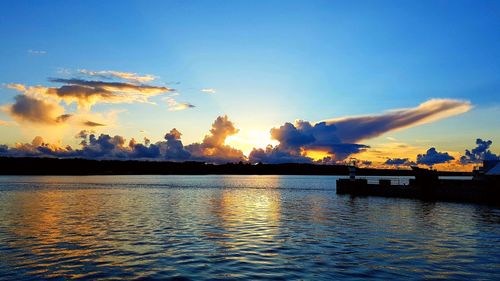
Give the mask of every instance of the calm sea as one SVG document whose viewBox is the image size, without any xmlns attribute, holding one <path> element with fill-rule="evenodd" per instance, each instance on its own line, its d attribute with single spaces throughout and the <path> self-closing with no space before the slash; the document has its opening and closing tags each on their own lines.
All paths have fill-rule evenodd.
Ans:
<svg viewBox="0 0 500 281">
<path fill-rule="evenodd" d="M 280 280 L 318 280 L 375 278 L 380 279 L 500 279 L 500 209 L 476 205 L 382 198 L 355 198 L 335 195 L 335 177 L 329 176 L 110 176 L 60 177 L 45 176 L 41 177 L 0 177 L 0 280 L 84 279 L 121 280 L 125 279 L 154 280 L 253 280 L 257 279 Z"/>
</svg>

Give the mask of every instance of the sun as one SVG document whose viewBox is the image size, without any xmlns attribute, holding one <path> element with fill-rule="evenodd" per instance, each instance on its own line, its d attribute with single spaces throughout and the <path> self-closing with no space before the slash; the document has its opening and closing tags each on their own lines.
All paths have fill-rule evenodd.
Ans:
<svg viewBox="0 0 500 281">
<path fill-rule="evenodd" d="M 274 146 L 279 144 L 279 142 L 275 140 L 271 139 L 271 137 L 268 129 L 251 129 L 247 130 L 241 129 L 237 134 L 230 136 L 226 138 L 225 144 L 232 146 L 241 150 L 245 155 L 249 155 L 253 148 L 264 148 L 268 145 L 272 145 Z"/>
</svg>

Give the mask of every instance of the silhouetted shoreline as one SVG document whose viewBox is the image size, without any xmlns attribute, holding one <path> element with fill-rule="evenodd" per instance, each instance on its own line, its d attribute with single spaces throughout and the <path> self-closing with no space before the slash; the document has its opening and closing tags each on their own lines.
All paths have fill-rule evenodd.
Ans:
<svg viewBox="0 0 500 281">
<path fill-rule="evenodd" d="M 208 164 L 201 162 L 140 161 L 136 160 L 92 160 L 75 158 L 69 159 L 22 157 L 0 157 L 0 175 L 203 175 L 210 174 L 243 175 L 348 175 L 348 167 L 343 165 L 325 165 L 292 163 L 284 164 L 250 164 L 246 163 Z M 358 168 L 356 174 L 370 176 L 412 176 L 412 170 Z M 471 176 L 471 173 L 461 172 L 440 171 L 439 176 Z"/>
</svg>

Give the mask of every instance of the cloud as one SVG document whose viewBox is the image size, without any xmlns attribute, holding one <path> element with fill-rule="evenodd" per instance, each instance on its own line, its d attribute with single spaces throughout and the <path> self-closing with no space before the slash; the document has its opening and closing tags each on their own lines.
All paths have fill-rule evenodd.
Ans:
<svg viewBox="0 0 500 281">
<path fill-rule="evenodd" d="M 361 166 L 368 167 L 372 166 L 373 162 L 368 160 L 361 160 L 360 163 Z"/>
<path fill-rule="evenodd" d="M 269 147 L 265 150 L 261 149 L 252 151 L 249 157 L 251 161 L 271 163 L 283 163 L 291 161 L 310 162 L 312 159 L 306 156 L 306 150 L 315 150 L 324 151 L 329 154 L 332 161 L 339 161 L 343 160 L 352 154 L 365 150 L 368 146 L 362 144 L 348 143 L 342 143 L 338 136 L 334 125 L 329 125 L 324 122 L 317 123 L 313 125 L 309 122 L 300 120 L 293 124 L 288 122 L 278 128 L 271 128 L 271 138 L 280 142 L 276 147 Z M 263 153 L 268 153 L 267 157 L 263 157 Z"/>
<path fill-rule="evenodd" d="M 384 163 L 385 165 L 394 166 L 408 166 L 415 165 L 415 163 L 414 162 L 409 160 L 409 158 L 388 158 Z"/>
<path fill-rule="evenodd" d="M 15 83 L 11 83 L 6 85 L 7 88 L 22 92 L 26 91 L 26 86 L 22 84 Z"/>
<path fill-rule="evenodd" d="M 417 164 L 421 164 L 425 165 L 432 166 L 436 164 L 446 163 L 450 161 L 455 159 L 454 157 L 450 155 L 446 152 L 439 152 L 433 147 L 429 149 L 428 149 L 426 153 L 417 155 Z"/>
<path fill-rule="evenodd" d="M 80 108 L 89 109 L 96 103 L 131 103 L 136 102 L 149 103 L 149 98 L 168 92 L 174 91 L 174 89 L 162 86 L 156 86 L 141 84 L 137 84 L 122 82 L 112 82 L 75 79 L 54 78 L 48 80 L 51 82 L 64 84 L 59 87 L 32 86 L 28 87 L 21 84 L 8 84 L 7 87 L 24 93 L 25 95 L 41 99 L 57 101 L 63 101 L 67 104 L 76 103 Z"/>
<path fill-rule="evenodd" d="M 43 50 L 33 50 L 31 49 L 27 51 L 29 54 L 34 55 L 43 55 L 47 54 L 47 52 Z"/>
<path fill-rule="evenodd" d="M 272 145 L 268 145 L 265 149 L 259 148 L 255 148 L 250 152 L 249 157 L 249 161 L 253 163 L 266 163 L 270 164 L 289 163 L 312 163 L 313 159 L 298 151 L 289 150 L 289 151 L 283 149 L 278 145 L 273 147 Z"/>
<path fill-rule="evenodd" d="M 216 89 L 212 88 L 204 88 L 200 90 L 202 92 L 208 94 L 214 94 L 216 93 Z"/>
<path fill-rule="evenodd" d="M 466 149 L 465 155 L 460 157 L 460 163 L 465 165 L 468 164 L 480 163 L 484 160 L 495 160 L 500 159 L 500 157 L 490 151 L 489 149 L 492 144 L 491 140 L 484 141 L 478 137 L 476 140 L 476 147 L 470 150 Z"/>
<path fill-rule="evenodd" d="M 106 134 L 97 135 L 94 131 L 82 130 L 75 136 L 79 141 L 80 147 L 75 149 L 69 146 L 63 147 L 56 145 L 46 143 L 40 136 L 35 137 L 31 143 L 17 144 L 13 147 L 9 147 L 5 145 L 0 145 L 0 155 L 7 156 L 50 157 L 75 157 L 91 159 L 148 159 L 178 161 L 202 161 L 212 163 L 221 163 L 246 161 L 246 156 L 239 150 L 224 144 L 227 137 L 238 132 L 233 123 L 225 116 L 220 116 L 215 120 L 210 131 L 210 134 L 206 135 L 202 142 L 184 146 L 181 140 L 182 134 L 175 128 L 169 131 L 165 136 L 165 141 L 159 141 L 153 144 L 149 139 L 145 138 L 143 143 L 138 143 L 134 138 L 127 143 L 124 137 L 117 135 L 113 136 Z"/>
<path fill-rule="evenodd" d="M 16 143 L 13 147 L 9 147 L 6 145 L 0 145 L 0 156 L 23 157 L 53 156 L 63 155 L 66 156 L 72 156 L 72 151 L 71 147 L 62 147 L 58 145 L 46 143 L 41 136 L 36 136 L 31 143 Z"/>
<path fill-rule="evenodd" d="M 326 155 L 320 163 L 336 163 L 344 160 L 354 154 L 368 150 L 371 147 L 358 142 L 395 130 L 433 121 L 465 112 L 471 108 L 470 102 L 444 99 L 428 101 L 414 108 L 396 110 L 377 115 L 345 118 L 314 123 L 300 120 L 293 123 L 287 122 L 280 126 L 270 130 L 271 138 L 277 141 L 277 145 L 251 150 L 248 159 L 252 162 L 277 163 L 295 162 L 304 163 L 318 162 L 307 155 Z M 167 159 L 173 161 L 191 160 L 218 163 L 246 161 L 247 159 L 241 150 L 226 145 L 227 138 L 240 132 L 226 116 L 219 116 L 212 125 L 210 133 L 205 136 L 202 142 L 183 145 L 180 132 L 174 129 L 165 135 L 165 140 L 153 144 L 148 140 L 141 144 L 132 139 L 128 145 L 124 145 L 124 137 L 116 136 L 88 134 L 81 142 L 82 149 L 59 149 L 56 154 L 61 155 L 70 154 L 77 157 L 118 158 L 144 158 Z M 71 120 L 79 120 L 80 124 L 91 128 L 105 125 L 91 116 L 65 114 L 62 107 L 57 113 L 53 103 L 39 100 L 39 96 L 58 98 L 72 97 L 80 99 L 80 95 L 65 93 L 64 87 L 79 87 L 91 92 L 82 94 L 83 97 L 94 96 L 93 91 L 99 89 L 97 94 L 98 100 L 110 100 L 117 96 L 125 95 L 138 89 L 156 94 L 162 91 L 160 87 L 114 82 L 90 81 L 78 79 L 52 79 L 66 84 L 59 88 L 27 87 L 17 84 L 11 84 L 10 87 L 30 94 L 21 95 L 17 103 L 8 108 L 11 115 L 18 120 L 26 120 L 33 122 L 57 124 Z M 426 154 L 420 155 L 420 163 L 441 163 L 451 156 L 431 149 Z M 174 98 L 179 93 L 173 93 L 165 98 L 170 110 L 179 110 L 195 107 L 188 103 L 178 103 Z M 385 164 L 398 165 L 397 159 L 388 159 Z M 48 148 L 44 146 L 44 155 L 52 155 Z M 47 94 L 48 89 L 58 89 L 53 92 Z M 36 109 L 47 105 L 47 109 Z M 14 106 L 19 103 L 18 109 L 14 110 Z"/>
<path fill-rule="evenodd" d="M 115 82 L 93 81 L 78 79 L 68 79 L 56 78 L 49 81 L 64 84 L 63 86 L 56 88 L 47 88 L 45 94 L 55 96 L 63 100 L 69 104 L 75 102 L 82 108 L 87 108 L 99 102 L 104 103 L 124 103 L 141 102 L 145 103 L 149 102 L 149 98 L 159 95 L 163 93 L 173 91 L 173 89 L 161 86 L 143 85 L 145 84 L 138 85 L 130 83 L 120 82 Z"/>
<path fill-rule="evenodd" d="M 15 103 L 11 105 L 7 105 L 4 109 L 9 115 L 18 121 L 23 122 L 27 121 L 32 123 L 55 124 L 59 123 L 64 122 L 68 119 L 70 115 L 64 115 L 64 108 L 55 103 L 46 102 L 26 95 L 17 95 L 15 98 Z"/>
<path fill-rule="evenodd" d="M 63 114 L 61 115 L 56 118 L 56 122 L 58 123 L 62 123 L 65 122 L 73 116 L 72 114 Z"/>
<path fill-rule="evenodd" d="M 168 108 L 169 111 L 180 111 L 185 110 L 191 108 L 195 108 L 195 105 L 185 102 L 179 103 L 171 96 L 165 98 Z"/>
<path fill-rule="evenodd" d="M 201 143 L 190 144 L 184 148 L 191 153 L 191 159 L 201 161 L 209 161 L 217 163 L 232 162 L 245 161 L 246 159 L 242 151 L 231 147 L 225 144 L 225 141 L 228 136 L 235 135 L 239 130 L 235 128 L 234 124 L 230 121 L 226 115 L 224 116 L 219 116 L 214 122 L 210 131 L 210 134 L 206 135 Z"/>
<path fill-rule="evenodd" d="M 84 126 L 93 127 L 105 126 L 107 125 L 91 121 L 87 121 L 83 122 L 83 124 Z"/>
<path fill-rule="evenodd" d="M 153 75 L 148 74 L 144 75 L 140 75 L 136 73 L 127 72 L 113 71 L 109 70 L 101 71 L 92 71 L 84 69 L 80 69 L 78 72 L 85 75 L 90 76 L 98 77 L 102 79 L 111 79 L 116 78 L 125 80 L 136 83 L 143 83 L 150 82 L 156 79 L 157 77 Z"/>
<path fill-rule="evenodd" d="M 323 151 L 329 155 L 331 161 L 342 161 L 351 155 L 367 150 L 369 146 L 357 143 L 363 140 L 371 139 L 385 133 L 396 130 L 434 121 L 469 111 L 472 105 L 466 101 L 446 99 L 432 99 L 414 108 L 394 110 L 377 115 L 344 118 L 324 121 L 313 124 L 307 121 L 298 120 L 293 124 L 288 122 L 278 128 L 270 129 L 271 137 L 279 142 L 278 146 L 264 149 L 254 149 L 249 156 L 250 161 L 268 161 L 272 163 L 294 160 L 307 161 L 311 159 L 305 156 L 307 150 Z"/>
<path fill-rule="evenodd" d="M 31 96 L 23 94 L 15 97 L 13 104 L 3 105 L 0 109 L 6 113 L 18 123 L 24 125 L 35 126 L 29 128 L 34 129 L 39 128 L 43 130 L 46 126 L 51 126 L 51 131 L 55 126 L 66 127 L 62 125 L 71 125 L 71 128 L 77 127 L 92 127 L 111 125 L 112 127 L 116 120 L 116 115 L 122 111 L 113 110 L 103 113 L 82 112 L 72 113 L 65 113 L 65 109 L 58 102 L 51 99 L 47 99 L 43 100 L 38 98 L 38 96 Z M 17 123 L 8 121 L 4 123 L 0 122 L 0 125 L 14 125 Z M 106 124 L 102 123 L 105 119 Z"/>
<path fill-rule="evenodd" d="M 181 133 L 177 129 L 173 128 L 170 132 L 165 135 L 166 141 L 162 147 L 165 156 L 164 158 L 168 160 L 182 161 L 190 158 L 191 153 L 185 149 L 182 143 L 181 138 Z"/>
<path fill-rule="evenodd" d="M 0 120 L 0 126 L 12 126 L 16 125 L 16 123 L 11 121 L 8 121 Z"/>
<path fill-rule="evenodd" d="M 329 126 L 334 125 L 336 128 L 336 134 L 342 142 L 352 143 L 376 137 L 388 132 L 396 130 L 410 127 L 439 120 L 445 118 L 464 113 L 471 109 L 472 105 L 467 101 L 448 99 L 431 99 L 414 108 L 394 110 L 379 115 L 352 117 L 337 119 L 327 120 L 325 125 Z"/>
</svg>

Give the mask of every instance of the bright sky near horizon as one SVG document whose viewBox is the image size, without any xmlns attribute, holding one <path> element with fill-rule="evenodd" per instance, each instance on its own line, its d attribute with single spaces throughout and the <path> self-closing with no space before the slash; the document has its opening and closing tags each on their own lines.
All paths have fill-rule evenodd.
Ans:
<svg viewBox="0 0 500 281">
<path fill-rule="evenodd" d="M 399 158 L 415 163 L 418 154 L 435 159 L 425 152 L 434 146 L 442 163 L 451 163 L 444 153 L 456 160 L 478 145 L 497 154 L 500 150 L 500 1 L 225 1 L 0 1 L 0 84 L 0 142 L 15 148 L 15 143 L 29 143 L 30 147 L 18 145 L 15 155 L 27 150 L 35 154 L 47 152 L 37 148 L 51 142 L 50 150 L 64 151 L 67 144 L 77 149 L 82 138 L 86 142 L 81 151 L 88 149 L 96 157 L 132 155 L 142 158 L 161 156 L 166 159 L 202 160 L 212 157 L 218 161 L 240 159 L 239 149 L 246 159 L 254 147 L 263 148 L 270 143 L 276 149 L 253 154 L 256 160 L 267 162 L 305 161 L 311 157 L 317 160 L 326 156 L 342 160 L 349 156 L 373 162 Z M 88 139 L 91 132 L 126 138 L 112 141 L 111 155 L 101 151 L 105 141 Z M 158 144 L 158 154 L 149 146 L 163 139 L 168 131 L 172 137 L 172 144 Z M 131 137 L 144 145 L 145 151 L 135 151 L 135 143 L 129 144 Z M 338 119 L 323 126 L 313 126 L 318 121 Z M 40 136 L 44 139 L 33 148 L 35 136 Z M 477 137 L 492 144 L 476 143 Z M 170 132 L 173 127 L 182 133 L 182 138 L 175 132 Z M 83 129 L 88 133 L 74 138 Z M 311 121 L 301 125 L 296 120 Z M 179 149 L 175 140 L 183 143 Z"/>
</svg>

